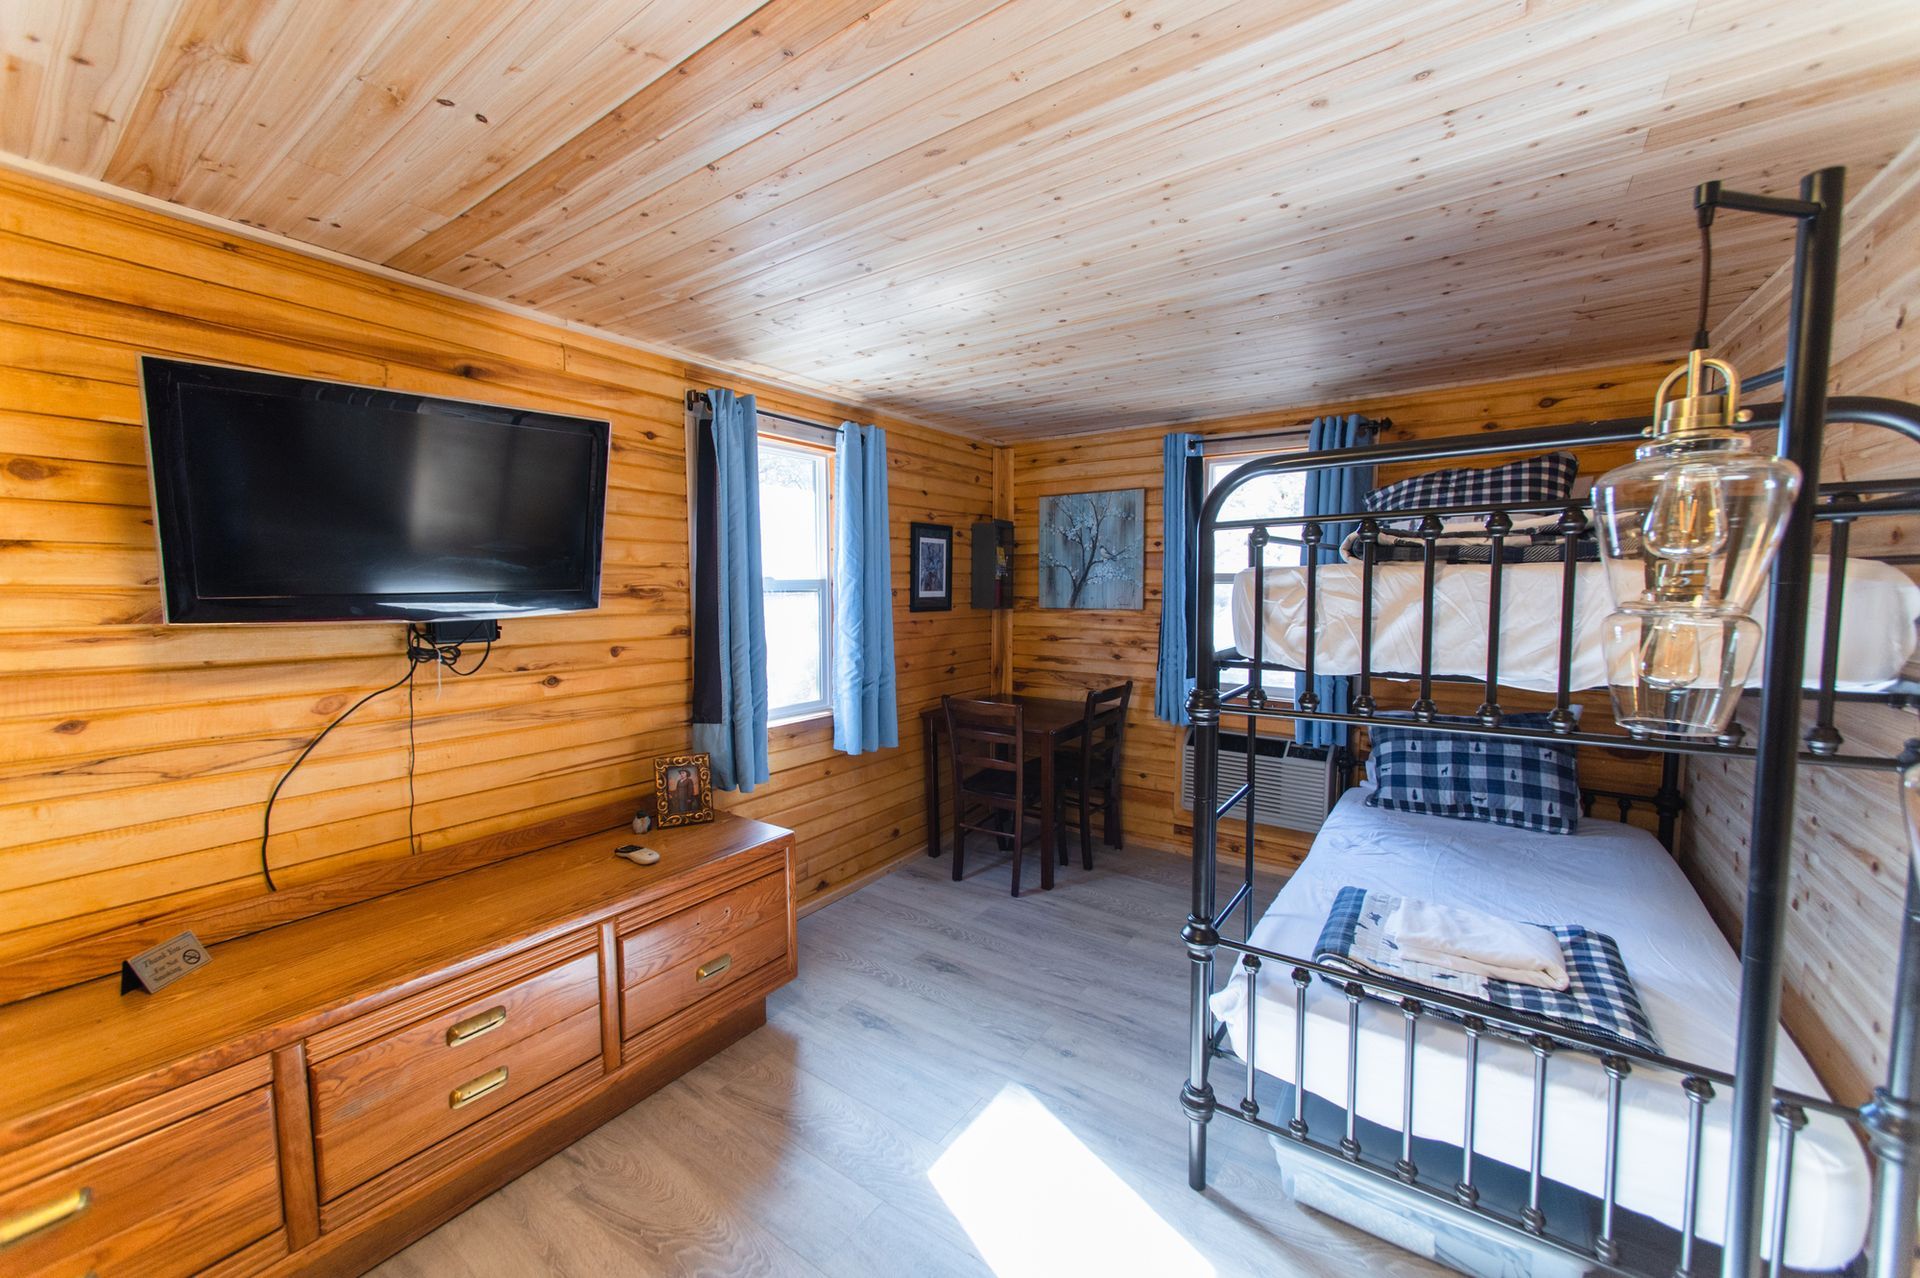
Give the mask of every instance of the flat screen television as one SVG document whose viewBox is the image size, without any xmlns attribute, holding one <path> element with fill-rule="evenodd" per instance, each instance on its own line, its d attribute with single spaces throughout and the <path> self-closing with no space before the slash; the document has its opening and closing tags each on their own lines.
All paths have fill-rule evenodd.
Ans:
<svg viewBox="0 0 1920 1278">
<path fill-rule="evenodd" d="M 141 360 L 150 463 L 167 619 L 171 623 L 296 622 L 364 620 L 419 621 L 496 618 L 592 608 L 598 605 L 610 426 L 604 421 L 146 356 Z"/>
</svg>

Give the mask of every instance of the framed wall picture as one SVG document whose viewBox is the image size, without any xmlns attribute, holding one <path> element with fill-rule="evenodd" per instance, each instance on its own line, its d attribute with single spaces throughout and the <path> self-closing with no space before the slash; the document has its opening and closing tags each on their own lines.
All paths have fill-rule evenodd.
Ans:
<svg viewBox="0 0 1920 1278">
<path fill-rule="evenodd" d="M 910 611 L 951 610 L 953 597 L 952 562 L 952 528 L 948 525 L 915 522 L 911 524 L 911 548 Z"/>
<path fill-rule="evenodd" d="M 1083 609 L 1141 609 L 1144 601 L 1144 534 L 1145 490 L 1129 489 L 1045 496 L 1040 499 L 1038 516 L 1039 603 L 1042 608 Z"/>
<path fill-rule="evenodd" d="M 656 783 L 655 802 L 655 823 L 661 829 L 711 821 L 713 816 L 710 756 L 707 752 L 655 757 L 654 766 Z"/>
</svg>

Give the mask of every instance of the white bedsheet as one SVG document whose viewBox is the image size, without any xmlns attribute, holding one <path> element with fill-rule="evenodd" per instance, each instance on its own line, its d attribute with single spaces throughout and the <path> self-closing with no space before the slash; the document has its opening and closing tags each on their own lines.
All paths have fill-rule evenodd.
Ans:
<svg viewBox="0 0 1920 1278">
<path fill-rule="evenodd" d="M 1896 567 L 1871 560 L 1848 560 L 1837 677 L 1841 691 L 1878 691 L 1896 682 L 1916 649 L 1916 620 L 1920 620 L 1920 588 Z M 1500 678 L 1503 685 L 1550 692 L 1557 688 L 1562 564 L 1507 564 L 1503 583 Z M 1485 678 L 1489 565 L 1438 565 L 1434 593 L 1434 674 Z M 1395 562 L 1375 564 L 1373 671 L 1416 673 L 1420 664 L 1423 570 L 1419 563 Z M 1351 675 L 1360 671 L 1361 564 L 1346 561 L 1321 565 L 1317 585 L 1318 630 L 1316 674 Z M 1607 686 L 1601 627 L 1614 608 L 1603 562 L 1577 564 L 1571 685 L 1576 689 Z M 1296 668 L 1303 666 L 1306 643 L 1305 569 L 1288 567 L 1266 569 L 1264 659 Z M 1823 645 L 1827 558 L 1817 556 L 1813 575 L 1806 671 L 1808 684 L 1817 683 Z M 1253 655 L 1253 569 L 1238 573 L 1232 595 L 1233 642 L 1241 655 Z M 1759 684 L 1763 663 L 1756 657 L 1749 683 Z"/>
<path fill-rule="evenodd" d="M 1522 921 L 1584 924 L 1615 937 L 1666 1055 L 1732 1072 L 1739 975 L 1737 959 L 1671 856 L 1646 832 L 1611 820 L 1585 818 L 1574 835 L 1537 834 L 1501 826 L 1368 808 L 1358 786 L 1336 804 L 1305 861 L 1259 920 L 1251 942 L 1286 955 L 1309 957 L 1340 886 L 1352 885 L 1476 908 Z M 1844 1122 L 1814 1115 L 1797 1140 L 1789 1213 L 1788 1265 L 1816 1269 L 1839 1267 L 1858 1253 L 1867 1224 L 1871 1182 L 1863 1152 Z M 1618 1202 L 1676 1227 L 1680 1223 L 1687 1106 L 1675 1075 L 1637 1069 L 1624 1083 Z M 1544 1174 L 1597 1197 L 1602 1191 L 1606 1075 L 1595 1061 L 1570 1051 L 1549 1058 Z M 1526 1047 L 1486 1036 L 1481 1043 L 1475 1145 L 1477 1153 L 1525 1169 L 1528 1163 L 1533 1059 Z M 1457 1026 L 1429 1017 L 1418 1028 L 1414 1125 L 1419 1136 L 1462 1145 L 1465 1038 Z M 1361 1117 L 1400 1129 L 1404 1022 L 1396 1009 L 1369 999 L 1362 1007 L 1358 1107 Z M 1347 1062 L 1346 999 L 1318 984 L 1309 999 L 1305 1080 L 1308 1090 L 1344 1106 Z M 1289 1083 L 1294 1073 L 1294 991 L 1288 978 L 1269 963 L 1260 978 L 1256 1067 Z M 1700 1236 L 1716 1242 L 1724 1238 L 1729 1098 L 1723 1093 L 1707 1106 L 1699 1208 Z M 1246 983 L 1238 967 L 1212 1004 L 1244 1060 Z M 1805 1058 L 1782 1031 L 1775 1081 L 1804 1094 L 1825 1096 Z M 1239 1085 L 1217 1077 L 1216 1090 Z"/>
</svg>

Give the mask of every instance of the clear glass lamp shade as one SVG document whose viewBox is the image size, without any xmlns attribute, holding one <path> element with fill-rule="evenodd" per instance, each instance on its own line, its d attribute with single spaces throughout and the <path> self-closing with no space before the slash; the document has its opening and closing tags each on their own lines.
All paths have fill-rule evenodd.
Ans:
<svg viewBox="0 0 1920 1278">
<path fill-rule="evenodd" d="M 1761 628 L 1748 617 L 1732 613 L 1709 613 L 1685 609 L 1669 611 L 1622 609 L 1609 616 L 1603 642 L 1616 721 L 1631 732 L 1686 736 L 1718 736 L 1724 733 L 1737 708 L 1762 643 Z"/>
<path fill-rule="evenodd" d="M 1749 439 L 1715 429 L 1671 435 L 1639 447 L 1634 461 L 1607 473 L 1595 483 L 1592 512 L 1616 607 L 1603 638 L 1617 720 L 1631 731 L 1683 736 L 1722 736 L 1731 720 L 1761 645 L 1761 630 L 1748 616 L 1768 572 L 1801 482 L 1792 462 L 1752 453 Z"/>
<path fill-rule="evenodd" d="M 1751 452 L 1751 441 L 1739 435 L 1717 431 L 1668 437 L 1639 447 L 1635 460 L 1605 474 L 1594 484 L 1593 511 L 1602 555 L 1616 570 L 1608 573 L 1618 607 L 1650 606 L 1750 613 L 1782 536 L 1800 481 L 1799 469 L 1790 461 Z"/>
</svg>

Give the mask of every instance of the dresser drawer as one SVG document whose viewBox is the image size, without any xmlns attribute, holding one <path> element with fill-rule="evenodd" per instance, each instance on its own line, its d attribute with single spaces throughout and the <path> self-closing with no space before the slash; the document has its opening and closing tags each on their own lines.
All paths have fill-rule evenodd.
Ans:
<svg viewBox="0 0 1920 1278">
<path fill-rule="evenodd" d="M 0 1193 L 0 1270 L 10 1278 L 76 1278 L 89 1273 L 167 1278 L 195 1273 L 280 1229 L 282 1221 L 271 1090 L 261 1087 Z"/>
<path fill-rule="evenodd" d="M 597 956 L 586 951 L 502 986 L 451 999 L 430 992 L 402 1008 L 430 1012 L 312 1065 L 310 1072 L 321 1201 L 328 1201 L 451 1134 L 480 1121 L 579 1065 L 600 1059 L 602 1049 Z M 386 1024 L 397 1020 L 391 1011 L 379 1015 Z M 356 1036 L 351 1025 L 343 1032 L 349 1042 Z"/>
<path fill-rule="evenodd" d="M 705 902 L 623 934 L 620 941 L 623 1035 L 630 1039 L 697 1002 L 786 957 L 789 938 L 788 900 L 785 873 L 772 873 Z"/>
</svg>

